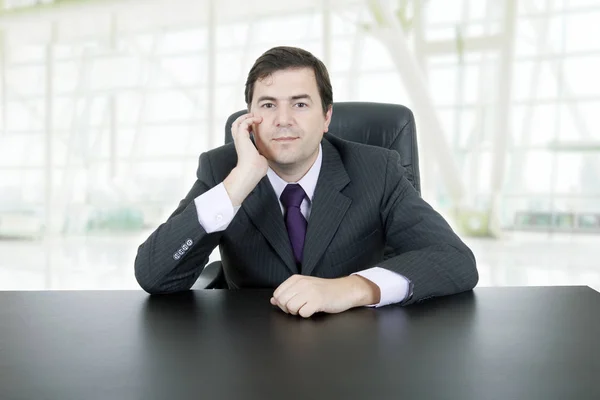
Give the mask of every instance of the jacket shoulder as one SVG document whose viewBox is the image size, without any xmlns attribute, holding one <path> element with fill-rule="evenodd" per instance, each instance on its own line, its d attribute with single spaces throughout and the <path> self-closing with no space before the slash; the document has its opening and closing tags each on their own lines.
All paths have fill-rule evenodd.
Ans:
<svg viewBox="0 0 600 400">
<path fill-rule="evenodd" d="M 358 164 L 365 162 L 378 166 L 380 165 L 385 168 L 387 161 L 391 155 L 398 154 L 394 151 L 386 148 L 350 141 L 343 139 L 331 134 L 327 134 L 325 138 L 338 152 L 342 161 L 345 165 Z"/>
</svg>

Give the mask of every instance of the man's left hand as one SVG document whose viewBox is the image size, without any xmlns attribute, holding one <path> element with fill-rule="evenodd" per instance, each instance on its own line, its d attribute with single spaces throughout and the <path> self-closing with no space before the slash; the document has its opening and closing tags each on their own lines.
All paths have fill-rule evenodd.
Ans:
<svg viewBox="0 0 600 400">
<path fill-rule="evenodd" d="M 287 313 L 307 318 L 318 312 L 339 313 L 355 307 L 379 303 L 380 291 L 377 285 L 363 277 L 356 275 L 333 279 L 328 279 L 299 275 L 293 275 L 280 285 L 275 291 L 270 301 L 272 305 L 276 305 L 282 310 Z"/>
</svg>

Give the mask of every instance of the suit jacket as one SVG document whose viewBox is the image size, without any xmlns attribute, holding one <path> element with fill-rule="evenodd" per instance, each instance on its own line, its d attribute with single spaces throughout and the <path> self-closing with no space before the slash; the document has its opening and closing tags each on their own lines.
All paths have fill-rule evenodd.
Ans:
<svg viewBox="0 0 600 400">
<path fill-rule="evenodd" d="M 400 273 L 412 282 L 413 294 L 406 304 L 432 297 L 452 294 L 472 289 L 479 279 L 473 254 L 452 230 L 445 220 L 424 201 L 406 178 L 398 153 L 392 150 L 345 141 L 327 133 L 322 141 L 323 160 L 311 207 L 306 236 L 301 270 L 296 266 L 279 202 L 267 177 L 263 178 L 244 201 L 240 209 L 226 230 L 208 235 L 199 223 L 194 199 L 223 181 L 238 162 L 233 142 L 201 154 L 195 184 L 166 222 L 159 226 L 139 248 L 135 262 L 135 275 L 142 288 L 150 293 L 166 293 L 190 289 L 206 264 L 213 249 L 219 245 L 225 277 L 229 288 L 274 288 L 296 273 L 325 278 L 343 277 L 375 265 Z M 385 244 L 395 252 L 393 257 L 384 259 Z"/>
</svg>

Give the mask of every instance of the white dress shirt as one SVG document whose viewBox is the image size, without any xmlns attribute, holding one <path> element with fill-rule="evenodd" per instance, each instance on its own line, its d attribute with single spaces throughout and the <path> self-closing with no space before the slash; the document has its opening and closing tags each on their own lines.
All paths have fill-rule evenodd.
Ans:
<svg viewBox="0 0 600 400">
<path fill-rule="evenodd" d="M 225 230 L 231 222 L 240 207 L 233 206 L 224 186 L 222 183 L 194 199 L 199 222 L 207 233 L 211 233 Z M 379 303 L 372 305 L 378 307 L 403 301 L 409 293 L 409 282 L 407 278 L 395 272 L 377 266 L 355 273 L 375 283 L 379 287 L 381 296 Z M 304 176 L 297 183 L 304 189 L 306 196 L 300 207 L 301 212 L 307 221 L 309 221 L 311 206 L 322 163 L 322 149 L 320 145 L 318 156 L 314 164 Z M 288 183 L 276 174 L 270 167 L 266 173 L 278 199 Z M 279 202 L 282 214 L 284 213 L 284 208 L 280 200 Z"/>
</svg>

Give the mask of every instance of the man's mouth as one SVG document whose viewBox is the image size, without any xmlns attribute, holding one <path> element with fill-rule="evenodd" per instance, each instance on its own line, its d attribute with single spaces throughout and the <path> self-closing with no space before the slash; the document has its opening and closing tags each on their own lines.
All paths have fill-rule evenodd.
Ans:
<svg viewBox="0 0 600 400">
<path fill-rule="evenodd" d="M 277 138 L 273 139 L 274 141 L 281 142 L 290 142 L 295 140 L 299 138 L 295 137 L 280 137 L 282 138 Z"/>
</svg>

